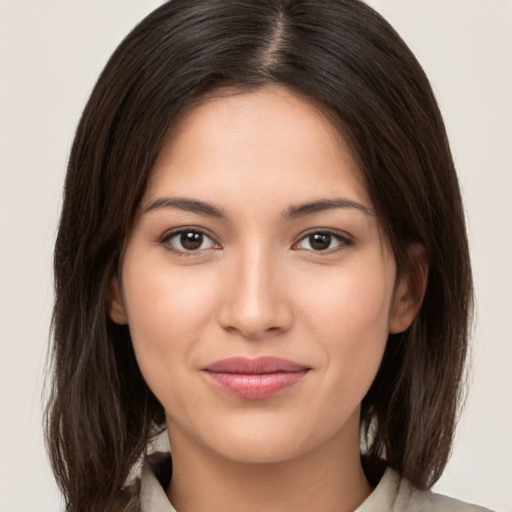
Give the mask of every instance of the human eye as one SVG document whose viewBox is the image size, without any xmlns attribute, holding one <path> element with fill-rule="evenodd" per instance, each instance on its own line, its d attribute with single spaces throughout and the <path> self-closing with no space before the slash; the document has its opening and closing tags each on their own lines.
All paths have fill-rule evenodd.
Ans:
<svg viewBox="0 0 512 512">
<path fill-rule="evenodd" d="M 305 250 L 322 253 L 330 253 L 341 249 L 349 245 L 352 243 L 348 236 L 345 236 L 338 233 L 326 230 L 318 230 L 316 231 L 310 232 L 303 236 L 293 247 L 294 249 Z"/>
<path fill-rule="evenodd" d="M 198 254 L 209 250 L 219 248 L 219 245 L 205 232 L 199 228 L 191 227 L 185 227 L 183 228 L 178 228 L 164 234 L 159 241 L 165 248 L 172 252 L 181 256 L 186 256 Z"/>
</svg>

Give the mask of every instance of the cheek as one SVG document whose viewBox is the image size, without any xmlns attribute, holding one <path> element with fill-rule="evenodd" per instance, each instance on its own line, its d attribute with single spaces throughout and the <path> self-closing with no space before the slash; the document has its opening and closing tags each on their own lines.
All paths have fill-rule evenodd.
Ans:
<svg viewBox="0 0 512 512">
<path fill-rule="evenodd" d="M 330 370 L 326 376 L 334 392 L 342 392 L 349 399 L 358 401 L 365 395 L 379 368 L 387 341 L 389 332 L 389 315 L 393 291 L 394 275 L 377 266 L 374 271 L 370 265 L 360 272 L 356 270 L 341 272 L 338 279 L 331 279 L 327 282 L 317 281 L 315 288 L 310 286 L 304 289 L 315 290 L 315 296 L 308 301 L 310 305 L 309 312 L 305 317 L 309 319 L 309 329 L 315 332 L 323 351 L 326 362 Z"/>
<path fill-rule="evenodd" d="M 164 389 L 190 366 L 191 355 L 207 323 L 211 321 L 212 298 L 202 272 L 170 271 L 168 264 L 147 263 L 143 265 L 125 265 L 126 271 L 123 276 L 123 282 L 129 326 L 135 352 L 141 371 L 149 385 L 158 397 L 160 388 Z"/>
<path fill-rule="evenodd" d="M 388 332 L 389 316 L 393 291 L 394 276 L 381 269 L 372 272 L 370 265 L 362 269 L 344 269 L 337 274 L 328 275 L 325 279 L 317 279 L 313 282 L 305 284 L 302 291 L 303 296 L 310 295 L 308 302 L 309 316 L 316 324 L 319 329 L 329 329 L 335 334 L 361 342 L 363 338 L 373 339 L 375 333 L 383 333 L 387 336 Z"/>
<path fill-rule="evenodd" d="M 165 261 L 165 257 L 141 265 L 126 265 L 127 271 L 123 275 L 123 281 L 127 310 L 131 328 L 143 329 L 147 334 L 154 330 L 156 335 L 160 330 L 163 338 L 185 331 L 193 334 L 209 316 L 207 314 L 211 306 L 211 298 L 206 281 L 211 279 L 208 275 L 196 269 L 175 270 Z M 155 341 L 162 337 L 156 336 Z"/>
</svg>

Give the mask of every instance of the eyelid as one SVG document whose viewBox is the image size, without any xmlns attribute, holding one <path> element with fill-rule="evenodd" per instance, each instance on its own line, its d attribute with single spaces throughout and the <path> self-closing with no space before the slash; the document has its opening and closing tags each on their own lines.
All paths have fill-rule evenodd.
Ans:
<svg viewBox="0 0 512 512">
<path fill-rule="evenodd" d="M 216 239 L 209 231 L 197 226 L 181 226 L 170 229 L 158 238 L 158 243 L 164 246 L 168 251 L 181 256 L 197 256 L 213 250 L 217 250 L 220 246 Z M 185 232 L 192 232 L 199 233 L 211 240 L 216 247 L 212 247 L 204 249 L 192 250 L 181 250 L 174 247 L 168 243 L 172 238 Z"/>
<path fill-rule="evenodd" d="M 314 228 L 300 234 L 296 242 L 292 245 L 292 249 L 297 250 L 302 250 L 321 255 L 331 254 L 353 244 L 353 238 L 348 233 L 328 228 Z M 315 234 L 327 234 L 336 239 L 340 243 L 335 248 L 315 251 L 310 249 L 297 248 L 297 245 L 308 237 Z"/>
</svg>

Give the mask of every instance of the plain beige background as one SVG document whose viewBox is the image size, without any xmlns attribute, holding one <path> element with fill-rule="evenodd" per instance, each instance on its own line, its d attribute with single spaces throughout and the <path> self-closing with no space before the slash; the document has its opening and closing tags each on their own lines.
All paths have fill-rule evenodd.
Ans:
<svg viewBox="0 0 512 512">
<path fill-rule="evenodd" d="M 47 512 L 61 510 L 58 494 L 45 456 L 41 428 L 41 401 L 43 372 L 52 299 L 51 258 L 66 161 L 78 117 L 99 72 L 117 43 L 144 15 L 163 2 L 155 0 L 0 0 L 0 512 Z M 478 309 L 474 340 L 472 385 L 453 456 L 436 490 L 469 501 L 483 504 L 501 512 L 512 512 L 512 212 L 512 2 L 508 0 L 376 0 L 369 2 L 386 16 L 416 53 L 430 77 L 445 117 L 465 197 L 474 263 Z"/>
</svg>

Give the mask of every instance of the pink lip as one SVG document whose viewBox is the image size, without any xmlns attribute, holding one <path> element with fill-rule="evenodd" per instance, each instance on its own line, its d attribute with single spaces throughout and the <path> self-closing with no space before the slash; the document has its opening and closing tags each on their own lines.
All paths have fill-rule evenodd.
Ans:
<svg viewBox="0 0 512 512">
<path fill-rule="evenodd" d="M 288 360 L 272 357 L 262 357 L 255 359 L 250 359 L 242 357 L 235 357 L 215 362 L 204 368 L 205 375 L 215 386 L 228 393 L 241 398 L 257 400 L 267 398 L 300 381 L 308 372 L 310 368 Z"/>
</svg>

